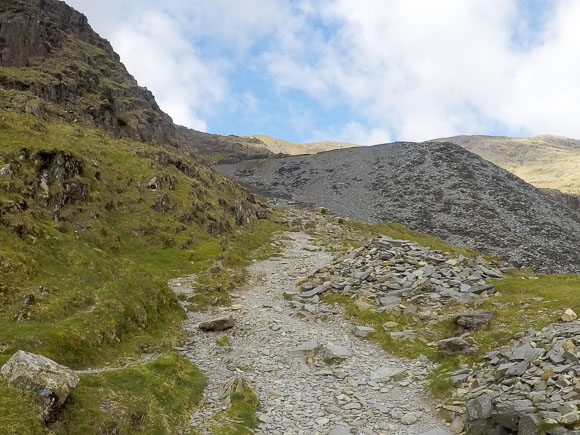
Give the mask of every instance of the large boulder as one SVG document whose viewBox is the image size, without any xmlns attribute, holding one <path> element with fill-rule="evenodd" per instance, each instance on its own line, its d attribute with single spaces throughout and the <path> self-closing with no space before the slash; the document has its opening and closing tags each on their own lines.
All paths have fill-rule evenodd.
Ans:
<svg viewBox="0 0 580 435">
<path fill-rule="evenodd" d="M 43 356 L 23 351 L 17 351 L 0 370 L 0 375 L 8 381 L 13 387 L 32 392 L 37 397 L 44 407 L 43 418 L 48 419 L 62 406 L 79 382 L 79 378 L 74 371 Z"/>
</svg>

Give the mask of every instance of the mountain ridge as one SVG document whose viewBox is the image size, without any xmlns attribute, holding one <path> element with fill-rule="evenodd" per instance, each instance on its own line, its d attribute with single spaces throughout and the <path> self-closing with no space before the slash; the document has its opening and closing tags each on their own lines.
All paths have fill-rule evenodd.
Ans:
<svg viewBox="0 0 580 435">
<path fill-rule="evenodd" d="M 370 222 L 391 221 L 400 222 L 414 230 L 433 234 L 455 245 L 477 249 L 490 254 L 502 256 L 515 265 L 530 265 L 543 272 L 577 272 L 580 268 L 580 258 L 573 247 L 580 243 L 580 215 L 556 198 L 527 183 L 520 178 L 456 144 L 435 142 L 419 143 L 398 143 L 330 151 L 322 154 L 243 161 L 236 164 L 218 164 L 216 168 L 254 191 L 271 197 L 287 199 L 314 206 L 323 206 L 340 215 L 356 220 Z"/>
</svg>

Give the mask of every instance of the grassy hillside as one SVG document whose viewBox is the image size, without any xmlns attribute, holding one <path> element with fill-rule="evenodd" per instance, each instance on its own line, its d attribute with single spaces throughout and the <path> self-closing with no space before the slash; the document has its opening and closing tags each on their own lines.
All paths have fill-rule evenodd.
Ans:
<svg viewBox="0 0 580 435">
<path fill-rule="evenodd" d="M 279 153 L 291 155 L 312 154 L 337 149 L 356 147 L 357 145 L 345 142 L 336 142 L 328 141 L 309 143 L 296 143 L 270 137 L 266 135 L 255 135 L 249 137 L 252 138 L 257 139 L 264 143 L 269 151 L 277 154 Z"/>
<path fill-rule="evenodd" d="M 460 136 L 437 140 L 455 143 L 509 171 L 531 184 L 541 188 L 557 189 L 565 193 L 580 194 L 580 141 L 548 135 L 526 138 L 497 137 L 489 136 Z"/>
<path fill-rule="evenodd" d="M 142 354 L 162 354 L 171 350 L 179 340 L 184 312 L 166 283 L 169 278 L 198 272 L 203 286 L 198 304 L 227 303 L 232 278 L 228 269 L 245 265 L 259 250 L 280 227 L 269 221 L 254 221 L 255 212 L 245 193 L 233 183 L 189 157 L 149 144 L 114 139 L 102 132 L 72 125 L 40 121 L 34 117 L 5 112 L 0 119 L 0 168 L 9 168 L 0 178 L 0 365 L 19 349 L 39 353 L 76 369 L 117 365 L 128 358 L 139 359 Z M 168 353 L 160 362 L 98 375 L 85 375 L 57 432 L 72 433 L 68 421 L 75 421 L 79 427 L 91 427 L 91 421 L 100 422 L 104 434 L 116 427 L 122 433 L 165 433 L 160 428 L 177 418 L 172 413 L 186 413 L 196 402 L 203 390 L 204 376 L 188 362 Z M 0 417 L 19 429 L 16 433 L 32 433 L 43 428 L 31 417 L 38 414 L 32 401 L 0 382 Z M 139 409 L 141 429 L 127 430 L 128 413 L 102 420 L 105 410 L 101 405 L 111 400 L 122 408 Z M 191 387 L 181 407 L 162 398 L 153 389 L 157 378 L 160 390 L 177 394 L 186 386 L 171 388 L 172 383 L 181 382 L 172 371 L 179 372 Z M 207 273 L 208 267 L 221 258 L 224 267 L 216 277 Z M 151 392 L 141 396 L 141 386 L 150 382 Z M 239 224 L 248 224 L 241 233 L 237 229 Z M 148 376 L 163 365 L 159 375 Z"/>
</svg>

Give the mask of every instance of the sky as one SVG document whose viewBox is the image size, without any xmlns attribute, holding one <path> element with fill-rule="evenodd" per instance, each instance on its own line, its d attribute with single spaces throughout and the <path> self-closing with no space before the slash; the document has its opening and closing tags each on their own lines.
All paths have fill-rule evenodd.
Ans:
<svg viewBox="0 0 580 435">
<path fill-rule="evenodd" d="M 367 145 L 401 140 L 418 141 L 464 134 L 520 136 L 552 134 L 580 139 L 580 0 L 158 0 L 65 0 L 70 5 L 86 15 L 96 32 L 108 39 L 139 83 L 152 91 L 161 107 L 179 124 L 210 133 L 243 135 L 262 134 L 297 142 L 332 140 Z"/>
</svg>

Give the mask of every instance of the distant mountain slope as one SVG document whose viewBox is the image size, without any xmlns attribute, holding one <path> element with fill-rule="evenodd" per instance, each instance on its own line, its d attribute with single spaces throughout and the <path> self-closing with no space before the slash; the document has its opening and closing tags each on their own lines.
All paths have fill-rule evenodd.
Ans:
<svg viewBox="0 0 580 435">
<path fill-rule="evenodd" d="M 455 143 L 509 171 L 533 185 L 543 188 L 556 189 L 566 193 L 580 194 L 580 141 L 557 136 L 543 135 L 529 138 L 520 138 L 485 136 L 461 136 L 439 139 L 435 141 Z"/>
<path fill-rule="evenodd" d="M 393 221 L 402 223 L 418 231 L 434 234 L 458 246 L 475 248 L 488 253 L 503 256 L 515 265 L 530 265 L 542 272 L 580 272 L 580 216 L 557 199 L 526 183 L 519 178 L 455 144 L 433 142 L 420 144 L 410 143 L 398 143 L 331 151 L 315 155 L 245 161 L 236 164 L 218 165 L 217 169 L 255 190 L 274 197 L 291 199 L 306 204 L 326 207 L 336 213 L 353 219 L 365 221 Z"/>
<path fill-rule="evenodd" d="M 249 138 L 254 138 L 259 140 L 264 143 L 268 150 L 273 153 L 278 154 L 278 153 L 291 155 L 312 154 L 338 149 L 344 149 L 359 146 L 354 144 L 345 142 L 336 142 L 328 141 L 308 143 L 296 143 L 270 137 L 266 135 L 254 135 Z"/>
</svg>

